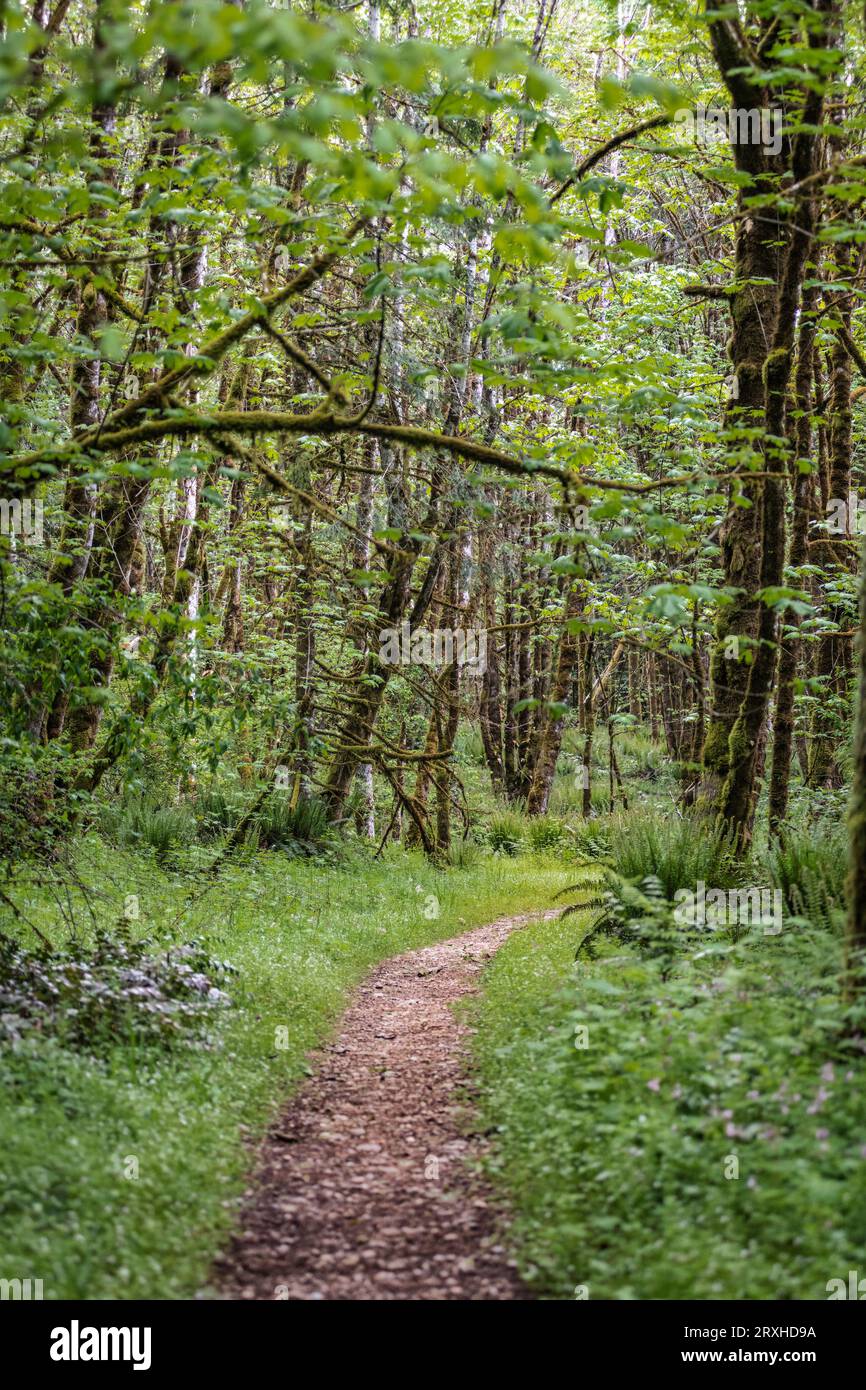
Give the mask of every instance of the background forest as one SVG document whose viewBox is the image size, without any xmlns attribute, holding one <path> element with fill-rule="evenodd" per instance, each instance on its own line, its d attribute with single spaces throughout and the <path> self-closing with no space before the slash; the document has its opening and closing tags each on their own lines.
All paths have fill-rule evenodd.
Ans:
<svg viewBox="0 0 866 1390">
<path fill-rule="evenodd" d="M 0 0 L 0 1146 L 0 1278 L 43 1277 L 47 1297 L 186 1297 L 201 1289 L 234 1224 L 254 1141 L 372 964 L 513 910 L 566 910 L 513 936 L 490 967 L 474 1010 L 474 1075 L 492 1143 L 488 1173 L 510 1204 L 521 1277 L 545 1298 L 826 1298 L 828 1281 L 858 1267 L 866 1234 L 866 698 L 862 553 L 866 416 L 864 11 L 839 0 L 402 0 L 302 7 L 258 0 Z"/>
</svg>

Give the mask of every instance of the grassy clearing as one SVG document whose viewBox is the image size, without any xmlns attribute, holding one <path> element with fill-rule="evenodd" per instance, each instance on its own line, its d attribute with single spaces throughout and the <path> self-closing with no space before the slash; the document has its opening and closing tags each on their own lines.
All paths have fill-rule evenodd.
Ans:
<svg viewBox="0 0 866 1390">
<path fill-rule="evenodd" d="M 238 1006 L 225 1014 L 210 1044 L 167 1052 L 120 1042 L 97 1059 L 45 1037 L 5 1050 L 0 1085 L 0 1146 L 4 1154 L 4 1182 L 0 1200 L 0 1277 L 42 1278 L 46 1298 L 174 1298 L 191 1296 L 204 1285 L 210 1264 L 232 1225 L 250 1162 L 250 1143 L 307 1068 L 306 1053 L 327 1035 L 351 988 L 376 961 L 454 934 L 509 912 L 545 907 L 565 881 L 561 864 L 529 854 L 512 860 L 480 857 L 465 869 L 435 870 L 420 857 L 394 850 L 377 863 L 355 854 L 336 864 L 264 854 L 191 891 L 189 875 L 171 872 L 143 854 L 110 847 L 95 835 L 84 844 L 75 864 L 82 881 L 95 885 L 88 908 L 73 896 L 72 931 L 89 938 L 98 924 L 116 923 L 133 894 L 140 913 L 131 928 L 164 944 L 196 938 L 240 969 L 232 991 Z M 71 933 L 43 886 L 20 903 L 27 916 L 59 945 Z"/>
<path fill-rule="evenodd" d="M 823 1299 L 828 1280 L 862 1267 L 866 1227 L 866 1067 L 862 1052 L 863 1018 L 846 1015 L 838 993 L 839 937 L 800 919 L 775 938 L 752 931 L 735 942 L 717 934 L 682 954 L 673 971 L 634 947 L 607 940 L 596 961 L 574 960 L 588 917 L 578 915 L 537 925 L 511 938 L 486 971 L 484 999 L 478 1005 L 477 1058 L 487 1122 L 499 1132 L 492 1168 L 516 1212 L 515 1236 L 523 1274 L 544 1298 L 573 1298 L 581 1285 L 592 1299 Z"/>
</svg>

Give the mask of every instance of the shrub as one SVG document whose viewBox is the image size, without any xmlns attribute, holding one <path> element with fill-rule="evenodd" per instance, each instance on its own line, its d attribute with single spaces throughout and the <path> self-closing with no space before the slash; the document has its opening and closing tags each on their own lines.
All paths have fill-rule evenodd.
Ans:
<svg viewBox="0 0 866 1390">
<path fill-rule="evenodd" d="M 195 801 L 194 808 L 199 839 L 204 840 L 215 838 L 234 829 L 240 819 L 243 808 L 241 798 L 214 787 L 200 792 Z"/>
<path fill-rule="evenodd" d="M 524 822 L 518 814 L 512 811 L 503 811 L 492 817 L 488 829 L 488 841 L 494 853 L 512 856 L 519 854 L 524 845 Z"/>
<path fill-rule="evenodd" d="M 582 841 L 583 854 L 577 862 L 595 873 L 585 881 L 573 884 L 559 895 L 573 899 L 564 915 L 588 908 L 596 909 L 577 951 L 592 954 L 595 937 L 609 934 L 624 941 L 639 944 L 643 953 L 664 958 L 666 971 L 672 966 L 675 956 L 689 944 L 690 931 L 674 917 L 675 894 L 681 889 L 693 889 L 702 880 L 708 889 L 726 889 L 740 884 L 748 873 L 747 866 L 734 858 L 731 837 L 715 833 L 694 819 L 671 818 L 652 808 L 609 817 L 595 841 L 587 831 Z"/>
<path fill-rule="evenodd" d="M 0 749 L 0 862 L 17 862 L 24 856 L 41 858 L 51 853 L 58 840 L 68 833 L 68 813 L 62 798 L 56 797 L 56 781 L 70 776 L 69 768 L 64 766 L 65 754 L 49 749 L 38 763 L 29 749 L 16 747 L 6 740 L 6 746 Z"/>
<path fill-rule="evenodd" d="M 541 853 L 559 850 L 564 847 L 568 842 L 569 837 L 567 828 L 562 820 L 554 816 L 547 815 L 533 818 L 529 820 L 527 831 L 529 842 L 533 850 Z"/>
<path fill-rule="evenodd" d="M 591 861 L 610 858 L 610 840 L 608 822 L 599 818 L 580 820 L 571 828 L 578 861 Z"/>
<path fill-rule="evenodd" d="M 643 776 L 657 774 L 664 753 L 646 733 L 638 729 L 628 729 L 618 734 L 616 741 L 617 756 L 622 768 L 632 775 Z"/>
<path fill-rule="evenodd" d="M 90 954 L 77 945 L 60 952 L 30 951 L 12 938 L 0 937 L 0 1040 L 16 1043 L 29 1033 L 59 1037 L 66 1045 L 96 1054 L 121 1041 L 156 1044 L 166 1047 L 199 1035 L 214 1011 L 230 1003 L 229 997 L 219 986 L 234 969 L 227 963 L 211 958 L 199 941 L 155 955 L 146 939 L 130 940 L 127 930 L 120 928 L 114 933 L 100 931 Z"/>
<path fill-rule="evenodd" d="M 301 797 L 293 807 L 288 796 L 273 794 L 264 804 L 254 819 L 250 838 L 262 849 L 278 850 L 291 854 L 314 854 L 324 845 L 331 830 L 326 807 L 318 797 Z"/>
<path fill-rule="evenodd" d="M 462 869 L 470 869 L 478 862 L 478 845 L 476 841 L 470 838 L 456 840 L 450 847 L 448 855 L 448 862 L 451 867 Z"/>
<path fill-rule="evenodd" d="M 116 844 L 123 847 L 150 846 L 160 864 L 166 864 L 174 852 L 182 846 L 190 844 L 195 837 L 196 825 L 191 807 L 185 803 L 175 806 L 160 806 L 147 800 L 141 801 L 128 800 L 117 806 L 106 806 L 101 811 L 99 821 L 101 832 Z"/>
<path fill-rule="evenodd" d="M 824 821 L 807 832 L 801 827 L 793 828 L 771 847 L 768 859 L 768 868 L 773 885 L 782 890 L 786 912 L 791 916 L 807 920 L 817 926 L 832 930 L 839 927 L 844 913 L 848 849 L 844 824 Z"/>
<path fill-rule="evenodd" d="M 691 887 L 701 881 L 710 887 L 723 889 L 736 886 L 744 881 L 749 869 L 734 857 L 732 837 L 714 831 L 695 818 L 679 817 L 652 808 L 638 808 L 626 816 L 617 814 L 609 818 L 607 833 L 610 860 L 624 879 L 635 880 L 655 876 L 660 882 L 665 898 L 672 901 L 677 890 Z"/>
<path fill-rule="evenodd" d="M 861 1258 L 866 1179 L 862 1148 L 866 1116 L 866 1063 L 852 1039 L 862 1034 L 862 1015 L 848 1016 L 839 993 L 839 945 L 825 932 L 803 930 L 685 953 L 667 976 L 662 962 L 617 943 L 614 960 L 603 945 L 597 960 L 574 963 L 573 919 L 538 924 L 512 936 L 488 969 L 476 1048 L 481 1054 L 484 1121 L 496 1137 L 492 1163 L 509 1196 L 521 1269 L 540 1297 L 572 1299 L 576 1282 L 588 1283 L 590 1299 L 803 1300 L 826 1298 L 827 1278 L 856 1267 Z M 729 1180 L 732 1155 L 738 1159 L 739 1181 Z"/>
</svg>

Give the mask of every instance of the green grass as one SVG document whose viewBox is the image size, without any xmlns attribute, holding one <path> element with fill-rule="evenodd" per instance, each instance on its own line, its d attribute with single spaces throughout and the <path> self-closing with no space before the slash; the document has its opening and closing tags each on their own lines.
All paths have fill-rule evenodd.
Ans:
<svg viewBox="0 0 866 1390">
<path fill-rule="evenodd" d="M 216 882 L 173 874 L 141 853 L 112 848 L 94 834 L 76 855 L 75 870 L 91 888 L 91 908 L 102 924 L 117 922 L 132 896 L 138 903 L 133 929 L 164 944 L 196 937 L 241 970 L 233 991 L 239 1005 L 224 1016 L 216 1045 L 167 1052 L 116 1045 L 98 1060 L 43 1038 L 4 1051 L 0 1073 L 0 1138 L 4 1177 L 0 1198 L 0 1278 L 42 1278 L 46 1298 L 184 1298 L 204 1287 L 211 1262 L 230 1232 L 253 1155 L 252 1142 L 308 1068 L 307 1053 L 329 1034 L 352 986 L 380 959 L 481 924 L 505 912 L 545 907 L 565 881 L 561 865 L 528 855 L 510 861 L 481 856 L 465 869 L 435 870 L 420 857 L 393 850 L 377 863 L 357 855 L 331 865 L 268 854 L 227 869 Z M 79 894 L 72 896 L 73 922 L 62 924 L 52 895 L 43 886 L 18 897 L 25 915 L 59 943 L 73 932 L 87 938 L 95 925 Z"/>
<path fill-rule="evenodd" d="M 522 1274 L 541 1297 L 608 1299 L 825 1299 L 827 1281 L 862 1267 L 866 1232 L 866 1067 L 854 1028 L 863 1031 L 863 1015 L 847 1019 L 838 992 L 839 943 L 832 933 L 803 925 L 778 937 L 706 942 L 683 956 L 667 981 L 654 962 L 615 942 L 592 964 L 573 961 L 586 918 L 576 916 L 536 925 L 511 937 L 487 970 L 475 1044 L 485 1122 L 497 1132 L 490 1169 L 515 1211 L 514 1237 Z"/>
<path fill-rule="evenodd" d="M 844 912 L 845 888 L 848 865 L 848 837 L 844 820 L 824 819 L 807 828 L 794 826 L 787 830 L 781 843 L 775 841 L 766 856 L 771 881 L 782 889 L 786 909 L 789 913 L 828 927 L 840 927 Z"/>
<path fill-rule="evenodd" d="M 659 880 L 666 897 L 672 901 L 678 888 L 694 889 L 699 881 L 717 888 L 729 888 L 755 872 L 753 865 L 744 867 L 733 858 L 729 837 L 700 830 L 693 819 L 678 816 L 663 807 L 643 806 L 627 812 L 618 812 L 606 819 L 598 831 L 606 845 L 610 862 L 623 877 L 631 880 L 654 876 Z"/>
</svg>

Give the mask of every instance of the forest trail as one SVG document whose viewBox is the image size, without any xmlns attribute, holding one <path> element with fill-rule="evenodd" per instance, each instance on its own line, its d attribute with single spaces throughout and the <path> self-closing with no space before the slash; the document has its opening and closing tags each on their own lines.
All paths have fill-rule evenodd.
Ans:
<svg viewBox="0 0 866 1390">
<path fill-rule="evenodd" d="M 467 1029 L 450 1006 L 474 991 L 484 965 L 513 931 L 554 911 L 504 918 L 455 938 L 384 961 L 358 989 L 343 1019 L 338 1038 L 317 1055 L 316 1069 L 267 1136 L 235 1239 L 215 1268 L 214 1285 L 222 1297 L 232 1299 L 425 1299 L 513 1300 L 526 1296 L 502 1241 L 503 1217 L 488 1186 L 470 1169 L 485 1145 L 482 1135 L 467 1133 L 464 1057 Z"/>
</svg>

